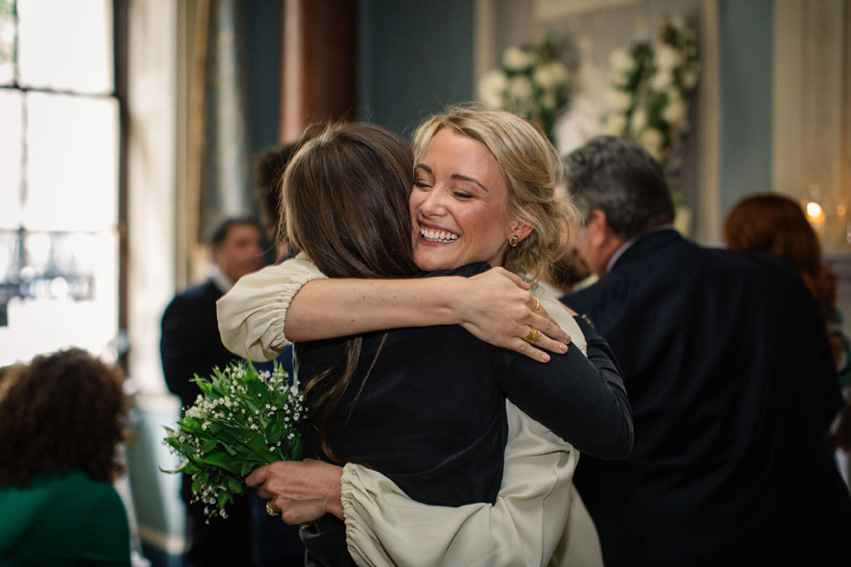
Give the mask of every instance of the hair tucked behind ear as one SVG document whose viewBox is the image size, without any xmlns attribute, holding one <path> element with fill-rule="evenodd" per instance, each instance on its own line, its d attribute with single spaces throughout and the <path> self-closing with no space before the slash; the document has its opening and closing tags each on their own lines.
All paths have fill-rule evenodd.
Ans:
<svg viewBox="0 0 851 567">
<path fill-rule="evenodd" d="M 415 161 L 419 162 L 425 154 L 431 141 L 440 130 L 450 128 L 461 134 L 484 144 L 493 155 L 500 166 L 508 189 L 505 218 L 520 221 L 534 229 L 517 247 L 507 249 L 503 267 L 519 274 L 537 277 L 545 275 L 550 265 L 563 256 L 566 242 L 563 235 L 574 228 L 578 213 L 568 198 L 557 199 L 554 195 L 556 184 L 561 180 L 562 164 L 555 149 L 545 136 L 530 122 L 510 112 L 486 108 L 475 103 L 448 107 L 445 111 L 426 120 L 417 130 L 414 140 Z"/>
<path fill-rule="evenodd" d="M 282 186 L 283 210 L 281 224 L 292 244 L 308 255 L 321 271 L 330 277 L 387 278 L 409 277 L 418 273 L 413 260 L 408 198 L 413 182 L 413 160 L 409 142 L 382 128 L 368 123 L 350 123 L 331 126 L 305 144 L 295 156 L 284 174 Z M 306 392 L 314 394 L 309 419 L 320 440 L 322 449 L 330 459 L 335 460 L 325 434 L 328 422 L 348 389 L 359 360 L 362 340 L 358 337 L 347 341 L 343 357 L 323 373 L 306 379 Z M 363 388 L 368 372 L 358 388 Z M 379 348 L 372 365 L 380 352 Z"/>
</svg>

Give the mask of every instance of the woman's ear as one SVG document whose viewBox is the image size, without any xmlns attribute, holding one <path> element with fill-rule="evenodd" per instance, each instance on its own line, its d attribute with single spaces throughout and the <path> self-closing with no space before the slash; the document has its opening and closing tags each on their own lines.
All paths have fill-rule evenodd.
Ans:
<svg viewBox="0 0 851 567">
<path fill-rule="evenodd" d="M 533 230 L 533 226 L 527 224 L 521 220 L 517 219 L 509 222 L 508 227 L 507 239 L 509 239 L 513 236 L 516 235 L 519 241 L 525 240 Z M 534 209 L 531 205 L 528 205 L 523 208 L 532 216 L 536 218 L 536 213 Z"/>
</svg>

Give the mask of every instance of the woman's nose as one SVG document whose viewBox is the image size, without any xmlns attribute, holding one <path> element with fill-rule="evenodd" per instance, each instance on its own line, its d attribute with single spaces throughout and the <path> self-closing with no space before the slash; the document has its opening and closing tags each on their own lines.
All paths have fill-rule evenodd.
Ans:
<svg viewBox="0 0 851 567">
<path fill-rule="evenodd" d="M 445 191 L 439 187 L 436 186 L 430 191 L 424 194 L 422 200 L 420 208 L 421 212 L 425 215 L 428 216 L 440 214 L 445 210 L 444 200 L 445 196 Z"/>
</svg>

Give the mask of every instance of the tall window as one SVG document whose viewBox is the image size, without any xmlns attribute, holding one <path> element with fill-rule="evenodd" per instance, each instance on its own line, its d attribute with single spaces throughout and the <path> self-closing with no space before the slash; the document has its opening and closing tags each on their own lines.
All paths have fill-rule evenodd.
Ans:
<svg viewBox="0 0 851 567">
<path fill-rule="evenodd" d="M 31 358 L 34 354 L 74 345 L 102 354 L 115 346 L 119 328 L 119 225 L 120 102 L 116 92 L 113 0 L 75 0 L 71 2 L 45 2 L 41 0 L 0 0 L 0 173 L 0 365 Z"/>
</svg>

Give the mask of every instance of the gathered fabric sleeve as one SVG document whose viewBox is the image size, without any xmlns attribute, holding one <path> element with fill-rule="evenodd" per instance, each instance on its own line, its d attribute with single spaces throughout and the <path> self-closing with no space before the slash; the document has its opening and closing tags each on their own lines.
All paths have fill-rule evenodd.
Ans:
<svg viewBox="0 0 851 567">
<path fill-rule="evenodd" d="M 304 284 L 315 279 L 322 279 L 326 277 L 312 262 L 303 255 L 297 257 L 244 276 L 217 302 L 217 313 L 219 330 L 224 346 L 233 353 L 250 360 L 259 362 L 275 359 L 291 342 L 285 336 L 285 319 L 291 300 Z"/>
<path fill-rule="evenodd" d="M 342 497 L 348 550 L 359 566 L 387 565 L 424 566 L 451 565 L 480 566 L 546 566 L 559 546 L 561 560 L 552 564 L 567 565 L 571 546 L 558 544 L 566 539 L 567 511 L 574 513 L 571 502 L 571 482 L 579 454 L 557 436 L 507 402 L 506 406 L 510 431 L 503 484 L 495 504 L 472 504 L 460 507 L 429 506 L 410 499 L 391 481 L 379 473 L 359 465 L 346 464 L 342 478 Z M 585 564 L 602 564 L 596 532 L 585 509 L 576 512 L 575 519 L 587 532 L 575 538 L 578 546 L 572 554 L 581 553 L 584 558 L 597 556 L 601 560 Z"/>
</svg>

